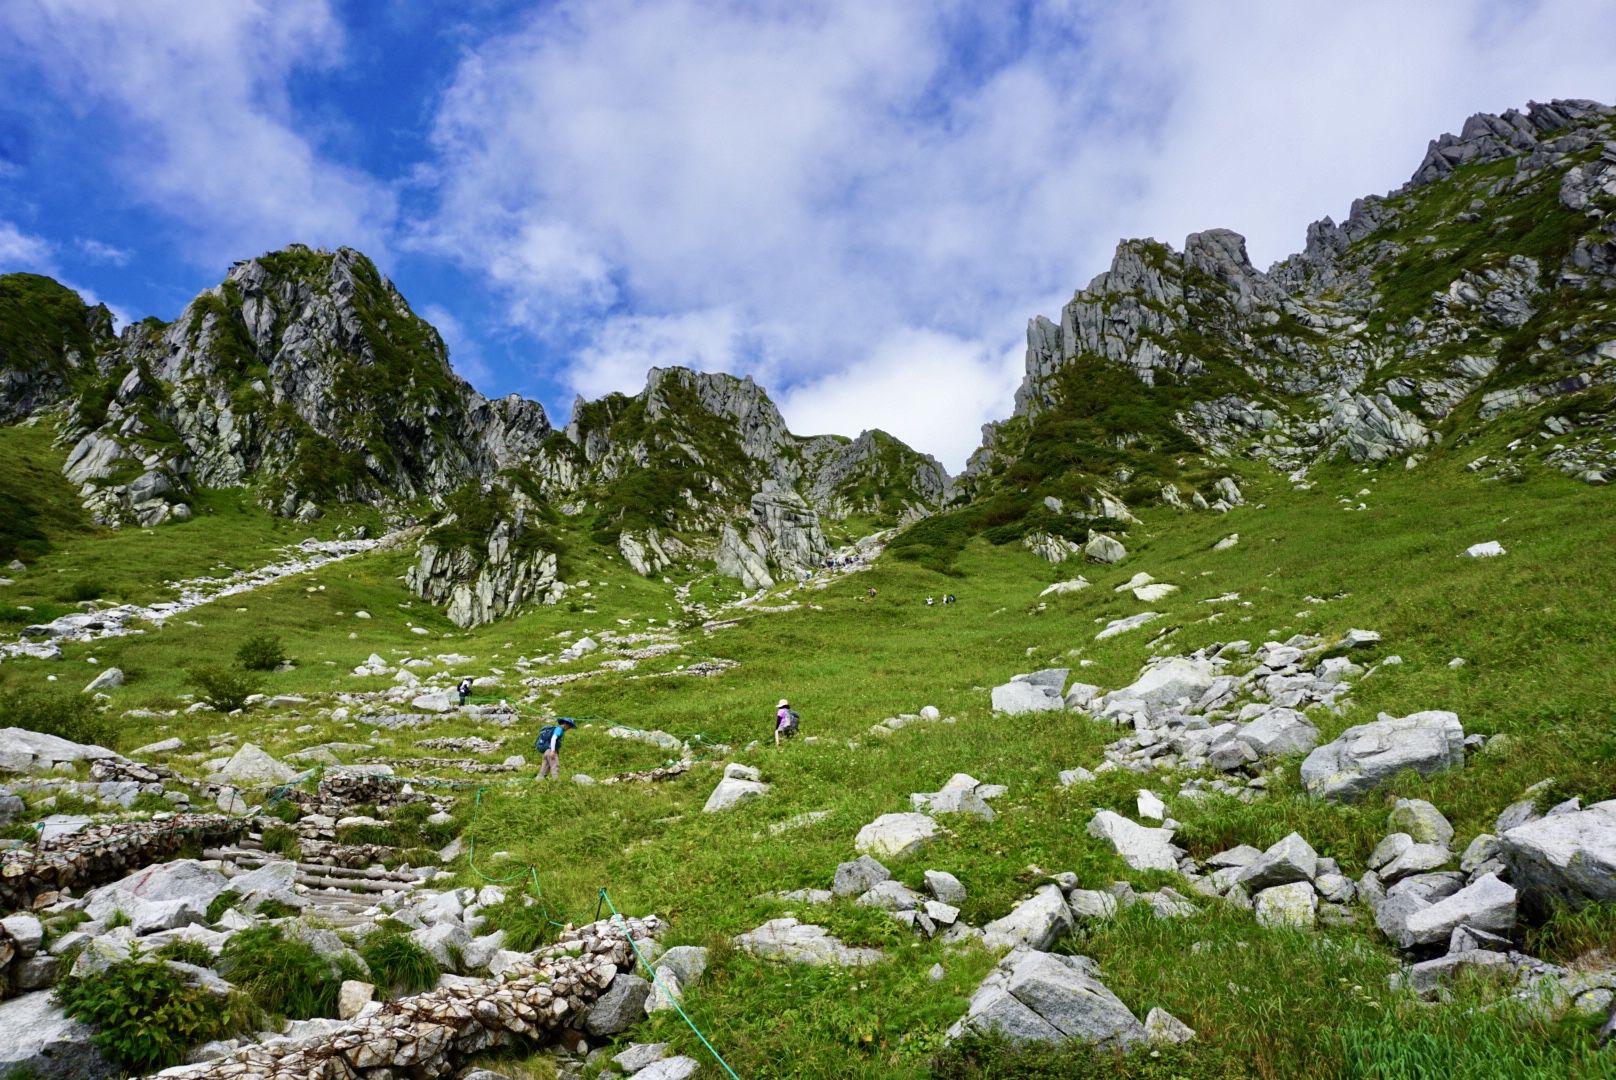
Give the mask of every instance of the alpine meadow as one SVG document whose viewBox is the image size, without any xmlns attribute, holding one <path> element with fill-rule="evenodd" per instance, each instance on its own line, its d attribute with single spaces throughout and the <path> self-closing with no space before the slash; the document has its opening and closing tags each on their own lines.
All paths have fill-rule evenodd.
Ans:
<svg viewBox="0 0 1616 1080">
<path fill-rule="evenodd" d="M 358 249 L 292 246 L 239 261 L 172 320 L 129 321 L 48 275 L 0 275 L 0 1078 L 108 1077 L 534 1080 L 765 1078 L 1616 1078 L 1616 107 L 1562 99 L 1472 118 L 1433 141 L 1406 184 L 1308 227 L 1303 251 L 1260 271 L 1237 233 L 1210 228 L 1181 247 L 1134 238 L 1059 311 L 1030 319 L 1021 389 L 959 475 L 889 433 L 799 436 L 752 377 L 653 366 L 641 391 L 579 400 L 564 424 L 523 396 L 486 398 L 452 368 L 444 334 Z"/>
</svg>

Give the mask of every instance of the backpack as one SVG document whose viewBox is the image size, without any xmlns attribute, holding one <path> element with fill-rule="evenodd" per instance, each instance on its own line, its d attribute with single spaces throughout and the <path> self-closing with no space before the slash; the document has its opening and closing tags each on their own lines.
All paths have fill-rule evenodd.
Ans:
<svg viewBox="0 0 1616 1080">
<path fill-rule="evenodd" d="M 460 683 L 457 689 L 460 694 L 469 695 L 473 687 L 471 679 L 467 678 Z"/>
<path fill-rule="evenodd" d="M 546 751 L 549 743 L 556 730 L 556 725 L 547 725 L 540 730 L 535 741 L 535 748 L 541 752 Z"/>
<path fill-rule="evenodd" d="M 789 714 L 787 722 L 785 726 L 782 730 L 782 734 L 786 737 L 793 737 L 797 732 L 799 725 L 799 717 L 795 710 L 788 710 Z"/>
</svg>

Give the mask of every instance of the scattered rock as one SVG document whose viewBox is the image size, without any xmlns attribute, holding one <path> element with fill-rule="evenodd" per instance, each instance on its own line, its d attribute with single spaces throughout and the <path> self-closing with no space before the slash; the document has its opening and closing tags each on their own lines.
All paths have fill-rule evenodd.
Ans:
<svg viewBox="0 0 1616 1080">
<path fill-rule="evenodd" d="M 772 920 L 736 938 L 734 945 L 756 956 L 812 965 L 857 966 L 880 961 L 883 957 L 878 949 L 848 947 L 821 926 L 800 923 L 796 918 L 786 917 Z"/>
<path fill-rule="evenodd" d="M 1144 1023 L 1145 1036 L 1150 1042 L 1158 1044 L 1179 1044 L 1191 1041 L 1196 1037 L 1196 1032 L 1164 1009 L 1157 1007 L 1150 1010 Z"/>
<path fill-rule="evenodd" d="M 855 839 L 855 850 L 862 854 L 883 857 L 901 857 L 914 853 L 937 833 L 937 825 L 931 817 L 920 813 L 889 813 L 881 816 L 861 829 Z"/>
<path fill-rule="evenodd" d="M 1586 810 L 1546 817 L 1511 828 L 1499 837 L 1501 858 L 1508 867 L 1511 881 L 1521 890 L 1521 904 L 1534 916 L 1546 914 L 1556 900 L 1576 908 L 1590 902 L 1616 902 L 1616 799 L 1590 805 Z"/>
<path fill-rule="evenodd" d="M 92 693 L 122 687 L 125 676 L 121 669 L 114 667 L 108 667 L 99 674 L 88 684 L 84 688 L 83 693 Z"/>
<path fill-rule="evenodd" d="M 1141 826 L 1109 810 L 1102 810 L 1095 814 L 1088 826 L 1088 835 L 1109 841 L 1117 852 L 1130 867 L 1136 870 L 1177 870 L 1179 853 L 1171 843 L 1174 830 Z"/>
<path fill-rule="evenodd" d="M 1110 1048 L 1123 1048 L 1146 1039 L 1145 1027 L 1099 979 L 1097 964 L 1085 957 L 1061 956 L 1020 947 L 1004 957 L 974 993 L 965 1016 L 947 1031 L 950 1041 L 968 1032 L 1001 1033 L 1013 1046 L 1078 1040 Z"/>
<path fill-rule="evenodd" d="M 765 795 L 770 789 L 770 785 L 756 781 L 727 777 L 722 779 L 712 792 L 703 808 L 704 813 L 713 813 L 728 809 L 738 804 Z"/>
<path fill-rule="evenodd" d="M 1429 711 L 1398 718 L 1382 713 L 1376 722 L 1349 728 L 1337 739 L 1312 751 L 1301 766 L 1301 778 L 1309 793 L 1320 798 L 1342 800 L 1355 799 L 1405 769 L 1413 769 L 1424 776 L 1464 765 L 1464 732 L 1454 712 Z"/>
<path fill-rule="evenodd" d="M 1254 894 L 1278 886 L 1299 882 L 1310 882 L 1317 872 L 1318 856 L 1304 838 L 1293 832 L 1272 846 L 1259 857 L 1245 866 L 1236 877 L 1237 882 L 1246 886 L 1249 893 Z"/>
<path fill-rule="evenodd" d="M 1255 894 L 1254 901 L 1255 917 L 1260 924 L 1266 926 L 1291 926 L 1309 929 L 1315 924 L 1318 906 L 1316 892 L 1308 881 L 1303 880 L 1267 888 Z"/>
<path fill-rule="evenodd" d="M 277 760 L 255 744 L 250 742 L 244 744 L 215 775 L 216 780 L 248 785 L 285 783 L 297 775 L 297 770 Z"/>
<path fill-rule="evenodd" d="M 1033 896 L 1018 905 L 1007 915 L 984 926 L 984 943 L 990 948 L 1012 947 L 1022 945 L 1039 950 L 1047 950 L 1073 929 L 1072 915 L 1061 889 L 1053 884 L 1040 887 Z"/>
<path fill-rule="evenodd" d="M 1416 799 L 1398 799 L 1390 816 L 1388 824 L 1393 831 L 1408 833 L 1415 842 L 1446 847 L 1451 845 L 1454 834 L 1453 827 L 1436 807 L 1428 801 Z"/>
</svg>

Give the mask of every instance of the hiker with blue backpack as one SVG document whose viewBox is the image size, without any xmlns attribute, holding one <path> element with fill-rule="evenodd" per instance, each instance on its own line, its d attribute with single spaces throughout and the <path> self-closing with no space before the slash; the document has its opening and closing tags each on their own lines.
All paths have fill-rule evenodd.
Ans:
<svg viewBox="0 0 1616 1080">
<path fill-rule="evenodd" d="M 555 723 L 542 727 L 534 744 L 542 752 L 542 761 L 538 779 L 543 780 L 548 775 L 552 779 L 559 779 L 559 766 L 558 753 L 564 734 L 577 726 L 575 720 L 569 717 L 559 717 Z"/>
</svg>

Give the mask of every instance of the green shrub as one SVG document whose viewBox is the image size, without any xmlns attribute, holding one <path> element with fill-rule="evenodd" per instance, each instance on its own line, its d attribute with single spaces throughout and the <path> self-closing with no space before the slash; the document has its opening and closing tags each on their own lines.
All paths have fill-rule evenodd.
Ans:
<svg viewBox="0 0 1616 1080">
<path fill-rule="evenodd" d="M 289 799 L 281 798 L 272 800 L 264 810 L 267 814 L 288 823 L 295 823 L 301 815 L 301 811 L 297 803 Z"/>
<path fill-rule="evenodd" d="M 281 641 L 278 636 L 271 634 L 260 634 L 247 639 L 236 652 L 236 658 L 243 668 L 250 671 L 273 671 L 287 659 Z"/>
<path fill-rule="evenodd" d="M 397 924 L 384 924 L 363 940 L 358 950 L 369 969 L 371 982 L 396 994 L 405 994 L 426 990 L 437 983 L 441 970 L 434 958 L 408 936 L 409 930 Z"/>
<path fill-rule="evenodd" d="M 110 916 L 106 919 L 105 927 L 109 930 L 132 925 L 132 918 L 127 912 L 120 908 L 112 912 Z"/>
<path fill-rule="evenodd" d="M 267 919 L 278 919 L 294 916 L 299 913 L 299 909 L 274 898 L 270 897 L 261 901 L 254 910 L 254 914 Z"/>
<path fill-rule="evenodd" d="M 330 962 L 305 942 L 287 939 L 278 926 L 257 926 L 237 933 L 228 940 L 221 955 L 220 971 L 266 1013 L 296 1019 L 335 1015 L 337 997 L 341 980 Z"/>
<path fill-rule="evenodd" d="M 92 1040 L 108 1058 L 134 1073 L 145 1074 L 180 1063 L 191 1046 L 229 1034 L 239 1022 L 239 1010 L 221 1008 L 218 996 L 188 984 L 182 975 L 163 964 L 130 958 L 90 977 L 68 977 L 58 984 L 55 997 L 68 1015 L 96 1027 Z"/>
<path fill-rule="evenodd" d="M 238 891 L 227 889 L 217 895 L 210 903 L 205 914 L 206 920 L 210 923 L 216 923 L 226 911 L 234 907 L 241 898 Z"/>
<path fill-rule="evenodd" d="M 57 593 L 59 599 L 72 603 L 88 601 L 100 599 L 107 590 L 105 584 L 97 579 L 90 578 L 77 580 L 66 584 Z"/>
<path fill-rule="evenodd" d="M 100 713 L 92 697 L 72 690 L 47 687 L 17 687 L 0 695 L 0 717 L 5 717 L 5 725 L 53 735 L 76 742 L 115 747 L 115 728 Z"/>
<path fill-rule="evenodd" d="M 261 684 L 259 677 L 220 667 L 205 667 L 192 670 L 188 674 L 189 685 L 196 691 L 198 698 L 219 711 L 228 713 L 244 707 L 248 697 L 258 692 Z"/>
<path fill-rule="evenodd" d="M 297 859 L 300 851 L 299 837 L 295 829 L 284 826 L 271 826 L 264 829 L 261 838 L 262 846 L 265 851 L 284 855 L 292 859 Z"/>
<path fill-rule="evenodd" d="M 214 956 L 210 949 L 199 941 L 192 939 L 177 939 L 164 944 L 153 955 L 159 959 L 176 961 L 206 968 L 214 963 Z"/>
</svg>

